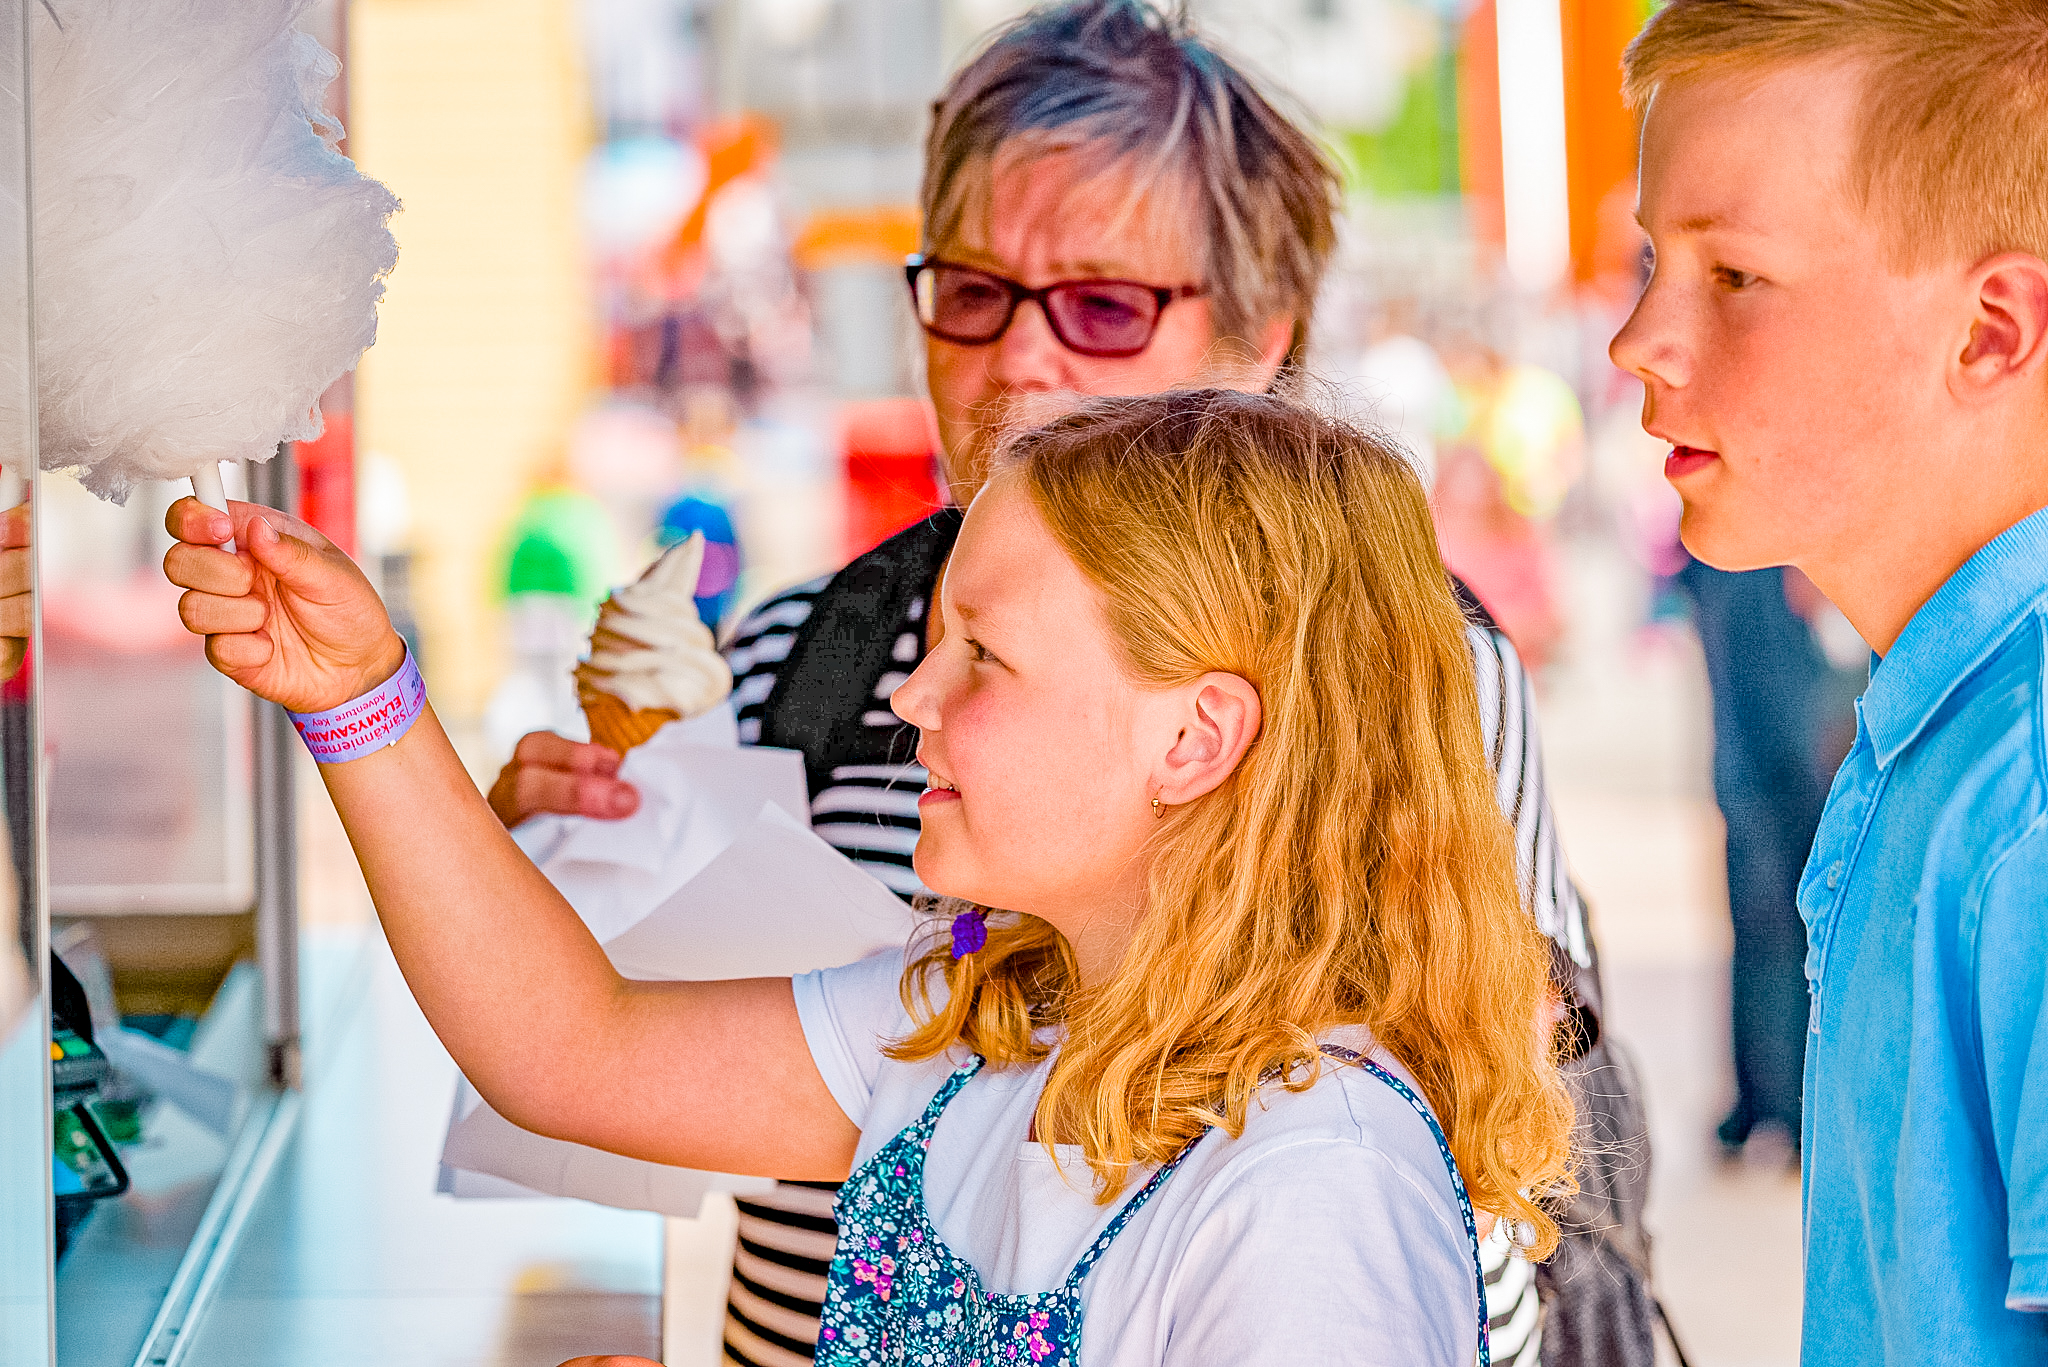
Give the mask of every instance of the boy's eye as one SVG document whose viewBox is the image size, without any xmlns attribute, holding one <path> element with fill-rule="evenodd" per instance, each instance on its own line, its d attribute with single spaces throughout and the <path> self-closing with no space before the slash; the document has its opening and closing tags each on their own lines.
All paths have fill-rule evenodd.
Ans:
<svg viewBox="0 0 2048 1367">
<path fill-rule="evenodd" d="M 1731 290 L 1739 291 L 1757 283 L 1758 277 L 1751 273 L 1728 267 L 1716 267 L 1713 271 L 1713 277 L 1717 283 Z"/>
<path fill-rule="evenodd" d="M 970 654 L 970 658 L 976 663 L 988 663 L 1001 664 L 1000 660 L 996 657 L 980 642 L 971 638 L 966 638 L 965 643 Z"/>
</svg>

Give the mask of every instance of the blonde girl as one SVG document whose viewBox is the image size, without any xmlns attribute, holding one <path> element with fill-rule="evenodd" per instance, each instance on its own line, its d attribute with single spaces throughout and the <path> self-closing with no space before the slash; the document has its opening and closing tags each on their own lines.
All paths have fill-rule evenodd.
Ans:
<svg viewBox="0 0 2048 1367">
<path fill-rule="evenodd" d="M 1542 1199 L 1566 1182 L 1570 1104 L 1539 1039 L 1546 947 L 1517 902 L 1509 835 L 1490 792 L 1461 617 L 1436 554 L 1422 491 L 1402 459 L 1355 429 L 1269 396 L 1200 391 L 1097 403 L 1014 442 L 968 516 L 941 591 L 938 642 L 893 703 L 923 734 L 918 875 L 948 898 L 930 932 L 903 951 L 795 979 L 663 984 L 623 981 L 567 906 L 502 833 L 427 710 L 393 744 L 323 768 L 408 981 L 453 1057 L 499 1111 L 532 1130 L 657 1161 L 804 1180 L 844 1179 L 821 1363 L 1469 1363 L 1484 1351 L 1473 1208 L 1511 1219 L 1540 1256 L 1557 1238 Z M 352 564 L 305 526 L 243 504 L 225 517 L 186 500 L 172 508 L 168 570 L 217 667 L 261 694 L 308 713 L 345 705 L 410 668 L 379 604 Z M 579 1067 L 593 1037 L 632 1069 Z"/>
</svg>

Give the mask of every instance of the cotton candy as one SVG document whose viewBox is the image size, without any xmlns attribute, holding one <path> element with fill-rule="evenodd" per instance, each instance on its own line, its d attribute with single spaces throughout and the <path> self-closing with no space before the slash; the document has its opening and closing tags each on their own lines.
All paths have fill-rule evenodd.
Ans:
<svg viewBox="0 0 2048 1367">
<path fill-rule="evenodd" d="M 386 223 L 399 201 L 335 149 L 343 130 L 319 103 L 340 65 L 316 40 L 293 27 L 310 0 L 43 0 L 30 6 L 34 296 L 40 462 L 45 470 L 75 469 L 88 489 L 118 504 L 138 481 L 188 477 L 208 462 L 266 459 L 282 440 L 307 440 L 322 431 L 317 399 L 376 339 L 376 309 L 398 249 Z"/>
</svg>

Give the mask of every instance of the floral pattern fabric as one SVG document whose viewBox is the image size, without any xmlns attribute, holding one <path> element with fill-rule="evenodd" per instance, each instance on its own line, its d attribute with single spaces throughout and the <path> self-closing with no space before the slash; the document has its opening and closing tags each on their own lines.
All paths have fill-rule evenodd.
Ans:
<svg viewBox="0 0 2048 1367">
<path fill-rule="evenodd" d="M 1079 1367 L 1083 1284 L 1102 1255 L 1195 1146 L 1193 1140 L 1131 1197 L 1056 1288 L 1038 1293 L 999 1293 L 985 1289 L 976 1270 L 942 1241 L 924 1202 L 924 1165 L 939 1117 L 984 1062 L 976 1055 L 949 1077 L 920 1116 L 851 1175 L 834 1204 L 840 1236 L 829 1276 L 816 1362 L 823 1367 L 1007 1367 Z M 1449 1167 L 1472 1243 L 1479 1298 L 1479 1367 L 1490 1367 L 1484 1291 L 1473 1212 L 1443 1133 L 1419 1096 L 1375 1062 L 1334 1045 L 1324 1051 L 1368 1070 L 1395 1089 L 1427 1121 Z"/>
</svg>

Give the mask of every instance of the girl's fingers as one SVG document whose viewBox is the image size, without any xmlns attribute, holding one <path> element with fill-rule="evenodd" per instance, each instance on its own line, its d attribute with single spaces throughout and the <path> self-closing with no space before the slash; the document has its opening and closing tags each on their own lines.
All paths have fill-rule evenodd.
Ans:
<svg viewBox="0 0 2048 1367">
<path fill-rule="evenodd" d="M 335 549 L 332 543 L 313 526 L 289 514 L 267 506 L 230 500 L 229 507 L 240 545 L 272 533 L 299 541 L 317 553 Z M 267 531 L 254 525 L 259 518 L 266 525 Z"/>
<path fill-rule="evenodd" d="M 217 547 L 232 536 L 239 545 L 247 545 L 254 529 L 251 524 L 260 518 L 273 530 L 298 540 L 317 551 L 332 550 L 332 543 L 307 523 L 286 513 L 263 505 L 231 500 L 226 514 L 187 495 L 175 501 L 166 512 L 165 528 L 175 540 L 195 545 Z"/>
<path fill-rule="evenodd" d="M 166 553 L 164 564 L 166 578 L 179 587 L 226 597 L 239 597 L 249 594 L 255 586 L 255 570 L 249 561 L 215 546 L 177 542 Z"/>
<path fill-rule="evenodd" d="M 206 655 L 216 669 L 232 678 L 262 668 L 270 663 L 274 652 L 273 644 L 268 636 L 260 632 L 216 634 L 207 636 Z"/>
<path fill-rule="evenodd" d="M 201 635 L 238 634 L 262 630 L 268 619 L 268 607 L 261 599 L 250 597 L 224 597 L 190 590 L 181 597 L 179 607 L 180 617 L 189 631 Z"/>
<path fill-rule="evenodd" d="M 269 572 L 293 595 L 309 603 L 342 608 L 361 606 L 364 600 L 375 601 L 374 591 L 343 555 L 324 553 L 324 540 L 319 546 L 300 538 L 290 526 L 281 531 L 270 519 L 283 516 L 265 508 L 262 516 L 247 520 L 240 543 L 261 567 Z"/>
<path fill-rule="evenodd" d="M 234 533 L 232 520 L 228 515 L 203 504 L 193 497 L 187 496 L 174 501 L 165 514 L 166 531 L 179 542 L 216 548 Z"/>
</svg>

